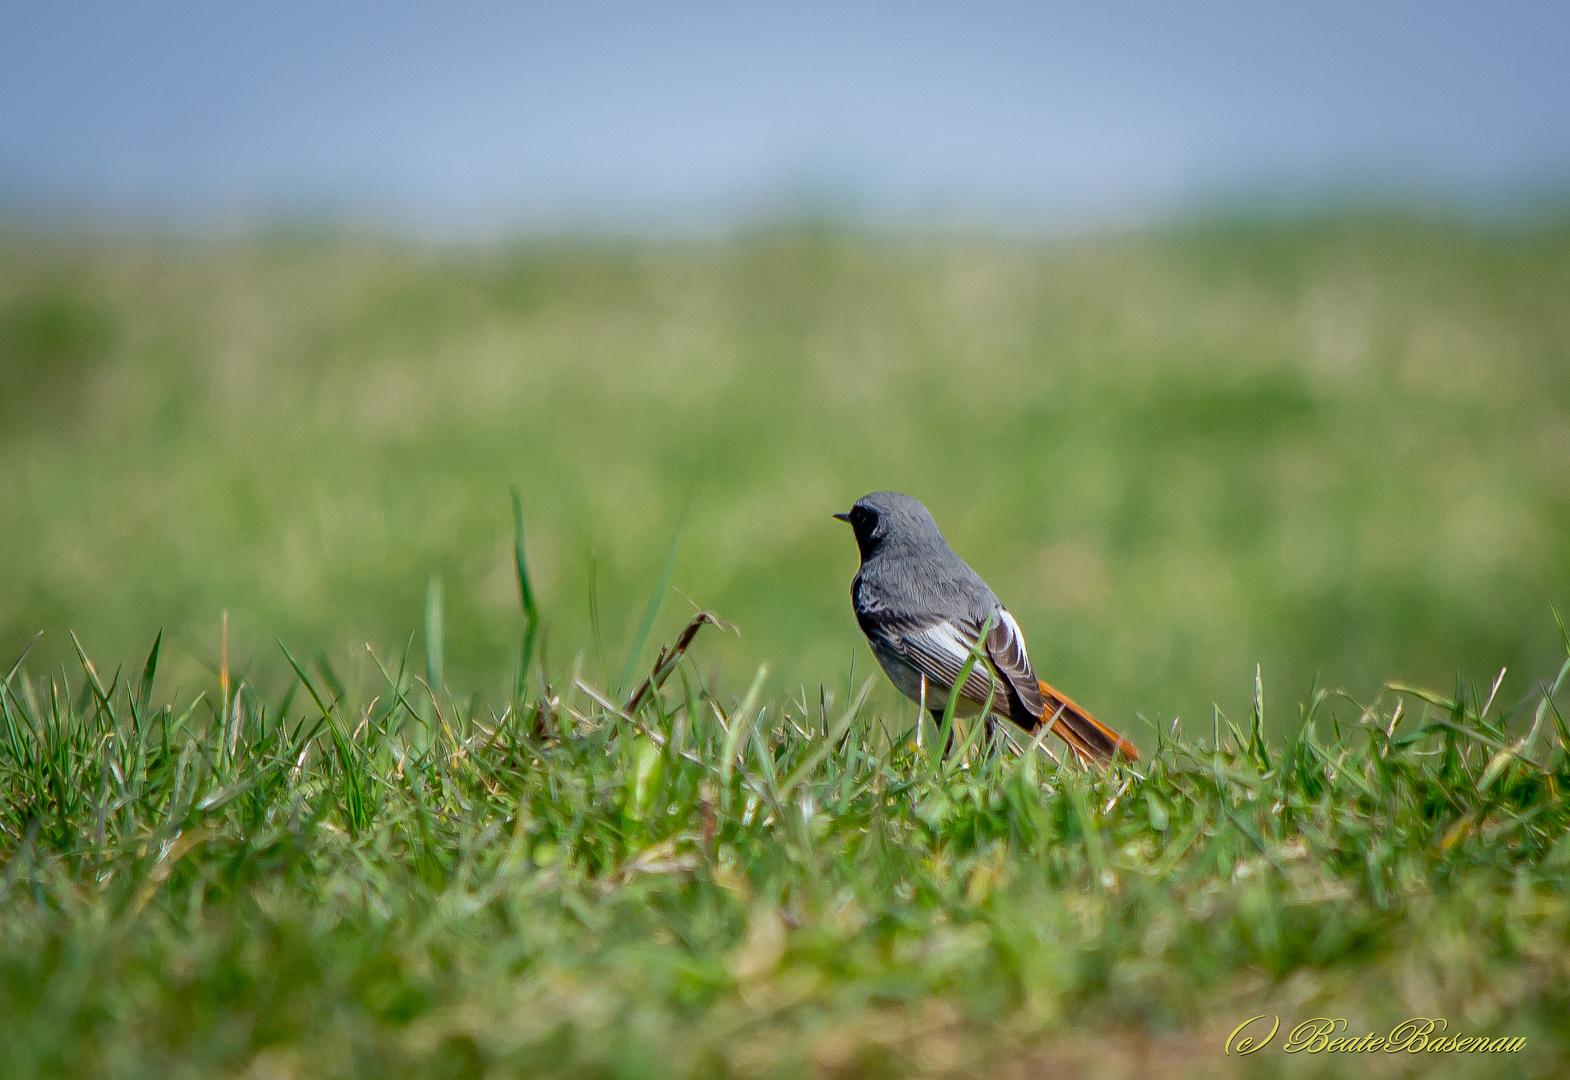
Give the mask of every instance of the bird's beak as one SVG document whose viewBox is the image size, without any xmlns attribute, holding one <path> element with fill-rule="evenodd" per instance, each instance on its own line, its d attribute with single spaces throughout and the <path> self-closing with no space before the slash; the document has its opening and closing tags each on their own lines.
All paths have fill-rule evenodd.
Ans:
<svg viewBox="0 0 1570 1080">
<path fill-rule="evenodd" d="M 832 517 L 841 521 L 848 523 L 850 519 L 848 514 L 844 513 L 833 513 Z"/>
</svg>

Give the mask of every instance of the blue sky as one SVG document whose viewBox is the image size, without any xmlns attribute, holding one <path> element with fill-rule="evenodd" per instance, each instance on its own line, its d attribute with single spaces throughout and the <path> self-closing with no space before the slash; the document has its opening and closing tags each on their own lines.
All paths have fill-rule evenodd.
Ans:
<svg viewBox="0 0 1570 1080">
<path fill-rule="evenodd" d="M 1445 2 L 944 4 L 796 3 L 298 3 L 11 3 L 0 16 L 0 203 L 179 218 L 312 210 L 442 224 L 512 223 L 570 218 L 702 219 L 820 195 L 870 213 L 1122 217 L 1235 195 L 1373 188 L 1487 202 L 1570 180 L 1570 4 Z"/>
</svg>

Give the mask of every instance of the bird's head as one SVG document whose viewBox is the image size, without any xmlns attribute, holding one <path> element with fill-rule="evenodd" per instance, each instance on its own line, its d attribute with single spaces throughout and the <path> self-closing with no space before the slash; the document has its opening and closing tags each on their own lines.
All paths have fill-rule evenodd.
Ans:
<svg viewBox="0 0 1570 1080">
<path fill-rule="evenodd" d="M 932 538 L 942 542 L 930 513 L 918 500 L 897 492 L 883 491 L 869 494 L 858 500 L 848 512 L 833 514 L 836 519 L 852 525 L 862 560 L 866 559 L 892 537 L 914 544 Z"/>
</svg>

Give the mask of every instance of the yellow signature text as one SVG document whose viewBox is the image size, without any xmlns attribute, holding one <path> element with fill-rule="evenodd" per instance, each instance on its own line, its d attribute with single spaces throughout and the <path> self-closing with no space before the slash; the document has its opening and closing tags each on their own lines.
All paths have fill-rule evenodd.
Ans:
<svg viewBox="0 0 1570 1080">
<path fill-rule="evenodd" d="M 1519 1053 L 1524 1046 L 1525 1038 L 1502 1036 L 1491 1037 L 1449 1033 L 1446 1019 L 1417 1017 L 1403 1021 L 1383 1036 L 1370 1032 L 1360 1035 L 1353 1034 L 1346 1018 L 1317 1017 L 1299 1022 L 1287 1032 L 1279 1046 L 1284 1053 Z M 1281 1017 L 1261 1014 L 1246 1019 L 1233 1030 L 1226 1041 L 1225 1054 L 1252 1055 L 1273 1043 L 1282 1026 Z"/>
</svg>

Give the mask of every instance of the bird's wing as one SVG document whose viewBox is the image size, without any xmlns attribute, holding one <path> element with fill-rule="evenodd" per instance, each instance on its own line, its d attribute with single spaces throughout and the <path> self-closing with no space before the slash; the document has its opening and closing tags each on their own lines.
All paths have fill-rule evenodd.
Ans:
<svg viewBox="0 0 1570 1080">
<path fill-rule="evenodd" d="M 1000 608 L 985 643 L 985 654 L 1004 683 L 995 692 L 992 710 L 1033 732 L 1042 722 L 1051 721 L 1054 733 L 1085 763 L 1114 761 L 1119 755 L 1131 762 L 1138 760 L 1138 751 L 1126 740 L 1094 718 L 1076 703 L 1037 678 L 1026 652 L 1021 628 L 1005 609 Z M 962 665 L 982 627 L 947 624 L 940 635 L 928 634 L 922 641 L 944 640 L 948 645 L 950 657 L 958 654 Z M 961 692 L 964 697 L 981 704 L 987 695 L 986 676 L 974 671 Z M 947 685 L 958 675 L 959 666 L 955 666 Z"/>
<path fill-rule="evenodd" d="M 1022 633 L 1017 623 L 1007 611 L 1000 608 L 1000 617 L 987 638 L 987 652 L 997 670 L 1008 682 L 1028 716 L 1013 712 L 1011 718 L 1028 730 L 1034 730 L 1043 722 L 1052 722 L 1054 732 L 1084 762 L 1108 762 L 1121 755 L 1128 761 L 1138 761 L 1138 751 L 1126 740 L 1096 719 L 1070 698 L 1038 679 L 1026 653 Z M 1010 705 L 1016 704 L 1012 695 Z"/>
<path fill-rule="evenodd" d="M 1039 718 L 1044 705 L 1018 624 L 1007 611 L 1000 607 L 981 653 L 1002 679 L 994 680 L 986 664 L 975 664 L 961 689 L 961 696 L 978 706 L 985 703 L 991 693 L 994 711 L 1007 715 L 1015 713 L 1014 700 L 1018 699 L 1032 718 Z M 911 620 L 892 630 L 901 652 L 929 679 L 936 699 L 946 698 L 981 635 L 982 625 L 968 619 Z M 1017 721 L 1028 724 L 1029 717 L 1014 717 Z"/>
<path fill-rule="evenodd" d="M 1045 706 L 1038 679 L 1027 654 L 1022 631 L 1017 622 L 1007 610 L 999 607 L 997 620 L 987 636 L 986 645 L 987 654 L 1000 675 L 1006 680 L 1029 717 L 1015 715 L 1013 719 L 1027 727 L 1040 718 Z"/>
</svg>

